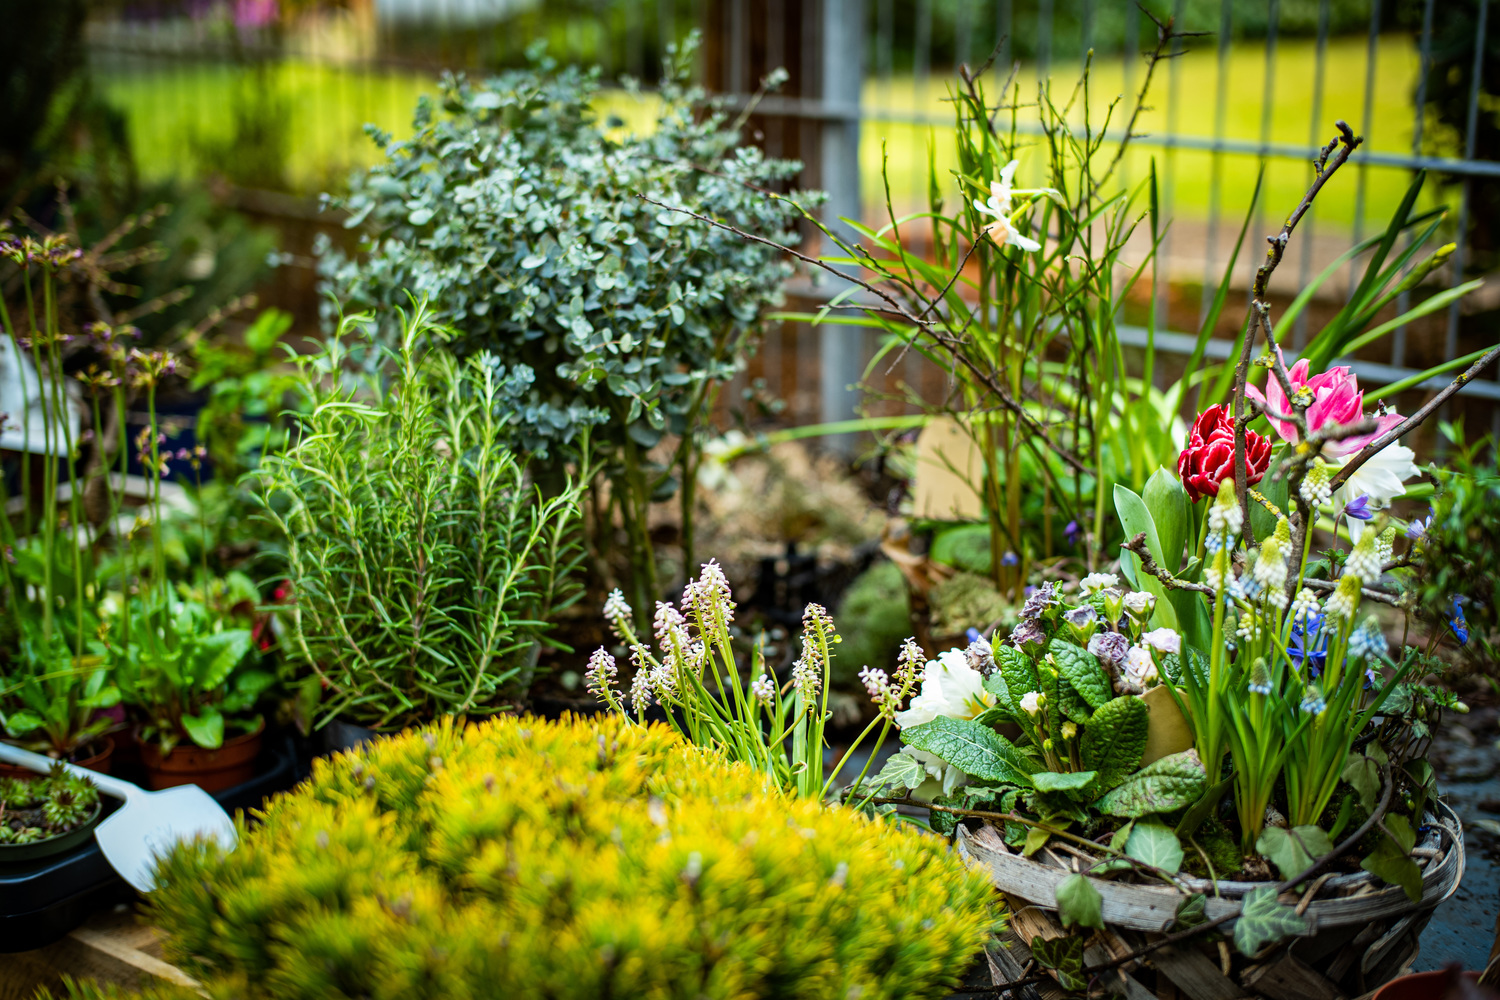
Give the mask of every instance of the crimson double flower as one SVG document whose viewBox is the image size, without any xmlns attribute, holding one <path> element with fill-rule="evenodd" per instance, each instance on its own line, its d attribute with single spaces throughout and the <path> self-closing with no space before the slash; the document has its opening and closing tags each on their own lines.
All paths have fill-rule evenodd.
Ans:
<svg viewBox="0 0 1500 1000">
<path fill-rule="evenodd" d="M 1226 405 L 1211 406 L 1196 418 L 1187 445 L 1178 458 L 1179 476 L 1193 503 L 1206 495 L 1217 495 L 1219 484 L 1226 479 L 1233 479 L 1235 474 L 1234 433 L 1233 422 Z M 1261 480 L 1269 465 L 1272 448 L 1269 438 L 1247 430 L 1246 437 L 1247 484 L 1255 484 Z"/>
</svg>

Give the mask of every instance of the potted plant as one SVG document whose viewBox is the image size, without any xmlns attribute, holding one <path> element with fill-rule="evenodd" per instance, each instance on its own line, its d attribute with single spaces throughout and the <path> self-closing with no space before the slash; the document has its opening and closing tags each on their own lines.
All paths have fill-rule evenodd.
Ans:
<svg viewBox="0 0 1500 1000">
<path fill-rule="evenodd" d="M 29 861 L 66 851 L 87 840 L 101 815 L 102 808 L 97 788 L 87 780 L 71 774 L 54 764 L 52 774 L 42 778 L 0 778 L 0 865 Z"/>
<path fill-rule="evenodd" d="M 446 334 L 425 302 L 402 314 L 400 350 L 387 351 L 372 342 L 370 315 L 347 316 L 322 350 L 296 359 L 303 410 L 283 448 L 264 456 L 255 476 L 264 518 L 283 550 L 285 646 L 319 728 L 336 719 L 370 730 L 394 729 L 443 715 L 484 715 L 512 705 L 527 690 L 553 612 L 576 599 L 578 485 L 546 498 L 529 479 L 525 463 L 503 444 L 503 425 L 516 410 L 519 383 L 491 357 L 483 355 L 461 362 L 439 346 Z M 362 376 L 348 362 L 363 351 L 383 360 Z"/>
<path fill-rule="evenodd" d="M 211 793 L 244 782 L 253 776 L 265 725 L 256 705 L 276 682 L 276 674 L 261 664 L 253 633 L 253 611 L 260 596 L 254 584 L 242 574 L 233 573 L 196 590 L 182 585 L 172 591 L 154 588 L 122 608 L 119 616 L 130 615 L 137 624 L 126 641 L 110 642 L 117 629 L 109 628 L 101 645 L 125 702 L 139 720 L 136 730 L 149 787 L 157 789 L 193 782 Z"/>
</svg>

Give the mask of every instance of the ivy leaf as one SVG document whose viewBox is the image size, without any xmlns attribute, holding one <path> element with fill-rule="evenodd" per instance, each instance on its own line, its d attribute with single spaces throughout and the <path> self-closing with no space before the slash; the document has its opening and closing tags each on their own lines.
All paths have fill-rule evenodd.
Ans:
<svg viewBox="0 0 1500 1000">
<path fill-rule="evenodd" d="M 1240 915 L 1235 922 L 1233 935 L 1236 948 L 1247 957 L 1256 955 L 1264 948 L 1289 936 L 1306 934 L 1308 921 L 1297 915 L 1293 907 L 1279 903 L 1274 885 L 1265 885 L 1252 890 L 1245 897 Z"/>
<path fill-rule="evenodd" d="M 1013 745 L 989 728 L 972 721 L 940 716 L 930 722 L 902 730 L 902 740 L 908 746 L 932 753 L 974 778 L 1028 787 L 1032 784 L 1025 766 L 1025 759 Z"/>
<path fill-rule="evenodd" d="M 1379 767 L 1376 761 L 1367 756 L 1356 754 L 1350 754 L 1341 775 L 1342 779 L 1350 784 L 1359 795 L 1361 806 L 1367 814 L 1373 812 L 1380 787 Z"/>
<path fill-rule="evenodd" d="M 1167 813 L 1189 806 L 1201 796 L 1207 785 L 1206 773 L 1195 749 L 1185 751 L 1160 758 L 1124 780 L 1120 785 L 1109 792 L 1098 802 L 1098 807 L 1104 814 L 1131 819 L 1153 813 Z"/>
<path fill-rule="evenodd" d="M 1077 873 L 1068 876 L 1058 883 L 1054 892 L 1059 916 L 1064 927 L 1079 926 L 1104 930 L 1102 915 L 1102 896 L 1089 878 Z"/>
<path fill-rule="evenodd" d="M 1314 825 L 1303 825 L 1290 830 L 1277 827 L 1266 827 L 1256 842 L 1257 850 L 1276 865 L 1283 879 L 1290 879 L 1302 873 L 1317 859 L 1331 852 L 1334 846 L 1326 832 Z"/>
<path fill-rule="evenodd" d="M 1030 775 L 1031 782 L 1038 792 L 1071 792 L 1087 790 L 1096 779 L 1096 771 L 1063 772 L 1040 771 Z"/>
<path fill-rule="evenodd" d="M 1107 789 L 1119 784 L 1128 774 L 1139 766 L 1147 742 L 1149 722 L 1149 710 L 1142 699 L 1134 697 L 1120 697 L 1105 703 L 1093 715 L 1084 731 L 1080 746 L 1081 761 L 1084 768 L 1099 771 L 1099 787 Z"/>
<path fill-rule="evenodd" d="M 875 778 L 875 786 L 888 788 L 903 787 L 911 791 L 916 789 L 926 777 L 926 771 L 924 765 L 909 754 L 898 753 L 891 756 Z"/>
<path fill-rule="evenodd" d="M 1019 650 L 1007 644 L 994 647 L 994 657 L 999 669 L 999 673 L 1018 709 L 1020 700 L 1026 693 L 1042 691 L 1034 664 Z"/>
<path fill-rule="evenodd" d="M 1420 902 L 1422 895 L 1422 870 L 1409 855 L 1415 843 L 1415 835 L 1406 816 L 1389 815 L 1384 818 L 1384 825 L 1390 835 L 1383 834 L 1376 849 L 1361 862 L 1361 867 L 1389 884 L 1402 886 L 1412 903 Z"/>
<path fill-rule="evenodd" d="M 1206 895 L 1202 893 L 1194 893 L 1184 898 L 1177 908 L 1172 925 L 1172 930 L 1184 930 L 1203 923 L 1206 918 Z"/>
<path fill-rule="evenodd" d="M 1087 981 L 1082 974 L 1084 939 L 1076 934 L 1047 940 L 1038 935 L 1033 937 L 1030 947 L 1033 956 L 1040 965 L 1053 973 L 1063 988 L 1072 991 L 1084 991 L 1087 987 Z"/>
<path fill-rule="evenodd" d="M 1109 676 L 1095 656 L 1080 646 L 1060 639 L 1053 639 L 1049 646 L 1049 652 L 1061 675 L 1092 709 L 1098 709 L 1113 698 Z"/>
<path fill-rule="evenodd" d="M 1172 874 L 1180 870 L 1185 855 L 1175 832 L 1165 825 L 1154 823 L 1136 823 L 1125 844 L 1125 853 L 1136 860 Z"/>
</svg>

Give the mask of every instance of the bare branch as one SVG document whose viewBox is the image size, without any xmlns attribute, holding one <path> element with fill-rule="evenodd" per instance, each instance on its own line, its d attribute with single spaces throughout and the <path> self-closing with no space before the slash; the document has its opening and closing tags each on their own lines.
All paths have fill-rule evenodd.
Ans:
<svg viewBox="0 0 1500 1000">
<path fill-rule="evenodd" d="M 1140 532 L 1128 541 L 1122 544 L 1122 548 L 1132 552 L 1139 558 L 1143 571 L 1156 578 L 1168 589 L 1177 589 L 1200 593 L 1213 597 L 1216 591 L 1207 585 L 1181 580 L 1158 564 L 1150 552 L 1146 542 L 1146 533 Z"/>
</svg>

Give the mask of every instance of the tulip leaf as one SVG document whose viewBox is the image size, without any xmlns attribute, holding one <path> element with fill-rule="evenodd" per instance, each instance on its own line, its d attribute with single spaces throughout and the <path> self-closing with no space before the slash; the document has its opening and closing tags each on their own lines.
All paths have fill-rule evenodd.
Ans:
<svg viewBox="0 0 1500 1000">
<path fill-rule="evenodd" d="M 1160 758 L 1129 777 L 1099 800 L 1098 807 L 1103 814 L 1126 818 L 1171 812 L 1188 807 L 1201 796 L 1207 785 L 1207 776 L 1195 749 L 1191 749 Z"/>
<path fill-rule="evenodd" d="M 930 722 L 904 729 L 901 735 L 906 746 L 931 753 L 973 778 L 1027 787 L 1032 787 L 1026 758 L 1008 741 L 988 727 L 973 721 L 940 716 Z"/>
<path fill-rule="evenodd" d="M 1057 666 L 1062 677 L 1090 708 L 1097 709 L 1113 698 L 1109 676 L 1092 653 L 1079 646 L 1061 639 L 1053 639 L 1049 646 L 1049 654 Z M 1073 721 L 1081 723 L 1088 720 L 1087 714 L 1080 720 L 1067 713 Z"/>
<path fill-rule="evenodd" d="M 1127 540 L 1144 532 L 1147 551 L 1159 565 L 1166 565 L 1156 525 L 1150 511 L 1140 496 L 1121 484 L 1115 484 L 1114 491 L 1116 511 Z M 1154 627 L 1167 627 L 1180 632 L 1178 617 L 1167 588 L 1156 578 L 1142 571 L 1138 557 L 1132 552 L 1122 549 L 1120 553 L 1121 567 L 1136 588 L 1153 594 L 1157 599 L 1151 622 Z"/>
<path fill-rule="evenodd" d="M 1102 917 L 1102 896 L 1089 878 L 1075 873 L 1066 877 L 1056 885 L 1054 892 L 1059 917 L 1064 927 L 1080 926 L 1104 930 L 1104 923 Z"/>
<path fill-rule="evenodd" d="M 1080 759 L 1084 768 L 1099 772 L 1099 786 L 1105 789 L 1114 787 L 1139 766 L 1148 738 L 1149 710 L 1142 699 L 1135 697 L 1119 697 L 1104 703 L 1093 715 L 1084 731 L 1080 745 Z"/>
<path fill-rule="evenodd" d="M 1175 574 L 1181 567 L 1184 549 L 1192 526 L 1192 505 L 1184 488 L 1176 476 L 1164 467 L 1159 467 L 1146 483 L 1142 499 L 1152 519 L 1159 540 L 1163 567 Z"/>
<path fill-rule="evenodd" d="M 1127 855 L 1136 860 L 1174 875 L 1180 868 L 1185 855 L 1178 838 L 1171 828 L 1159 823 L 1135 823 L 1123 849 Z"/>
<path fill-rule="evenodd" d="M 1234 943 L 1240 953 L 1251 958 L 1263 949 L 1289 936 L 1307 934 L 1308 926 L 1306 919 L 1297 915 L 1295 909 L 1278 901 L 1276 887 L 1269 884 L 1251 890 L 1244 899 L 1241 913 L 1234 923 Z"/>
</svg>

